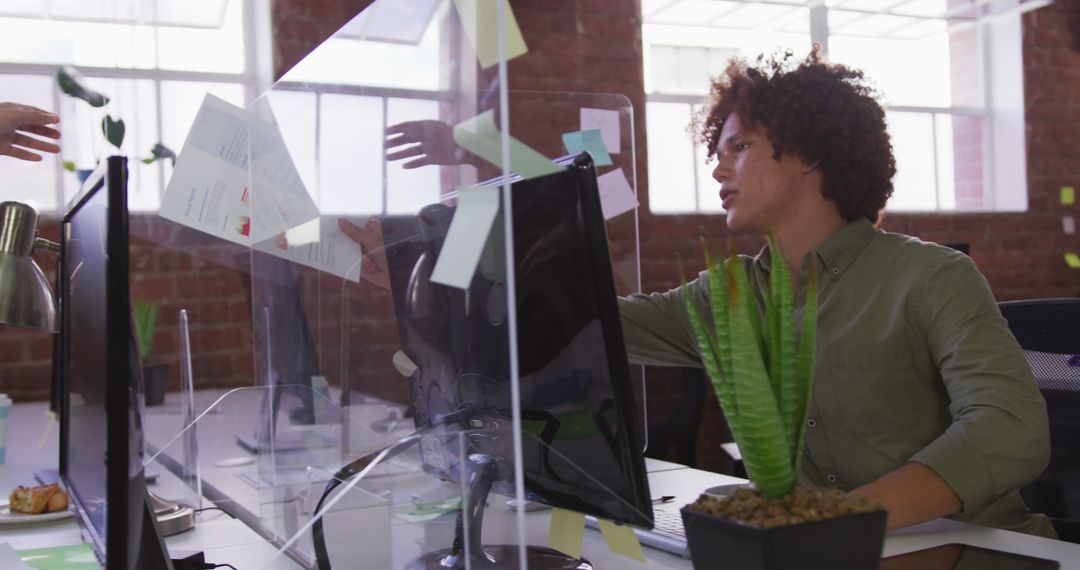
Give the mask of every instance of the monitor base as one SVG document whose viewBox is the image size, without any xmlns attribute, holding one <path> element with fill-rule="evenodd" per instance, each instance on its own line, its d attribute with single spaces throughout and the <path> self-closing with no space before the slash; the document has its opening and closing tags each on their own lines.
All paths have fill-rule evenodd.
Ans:
<svg viewBox="0 0 1080 570">
<path fill-rule="evenodd" d="M 548 547 L 525 545 L 526 568 L 549 570 L 593 570 L 592 564 L 584 559 L 577 559 Z M 485 545 L 483 549 L 484 557 L 474 557 L 468 567 L 472 568 L 518 568 L 519 545 Z M 454 570 L 466 568 L 464 554 L 456 554 L 450 548 L 426 554 L 406 565 L 406 570 Z"/>
</svg>

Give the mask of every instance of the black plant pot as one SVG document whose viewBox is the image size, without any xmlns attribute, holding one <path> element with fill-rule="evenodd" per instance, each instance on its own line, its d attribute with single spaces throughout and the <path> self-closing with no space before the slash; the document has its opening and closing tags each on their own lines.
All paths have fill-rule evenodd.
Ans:
<svg viewBox="0 0 1080 570">
<path fill-rule="evenodd" d="M 168 364 L 154 364 L 143 367 L 144 394 L 145 404 L 148 407 L 162 404 L 164 400 L 169 378 L 168 379 L 169 368 Z"/>
<path fill-rule="evenodd" d="M 695 570 L 726 568 L 745 570 L 871 570 L 879 569 L 886 525 L 887 512 L 881 511 L 859 514 L 831 520 L 765 529 L 683 507 L 681 511 L 692 560 Z"/>
</svg>

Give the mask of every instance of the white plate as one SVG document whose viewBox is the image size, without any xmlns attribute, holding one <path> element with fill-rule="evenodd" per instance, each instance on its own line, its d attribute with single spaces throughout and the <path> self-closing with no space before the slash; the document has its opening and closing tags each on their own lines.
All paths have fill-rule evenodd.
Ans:
<svg viewBox="0 0 1080 570">
<path fill-rule="evenodd" d="M 65 519 L 73 516 L 73 512 L 69 509 L 52 513 L 34 514 L 11 513 L 8 507 L 4 506 L 0 511 L 0 525 L 24 525 L 35 524 Z"/>
</svg>

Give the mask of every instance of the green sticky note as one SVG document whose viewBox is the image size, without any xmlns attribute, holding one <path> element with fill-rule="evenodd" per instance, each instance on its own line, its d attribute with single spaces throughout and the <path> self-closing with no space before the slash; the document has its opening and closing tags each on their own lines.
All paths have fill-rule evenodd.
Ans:
<svg viewBox="0 0 1080 570">
<path fill-rule="evenodd" d="M 485 69 L 499 63 L 498 26 L 498 4 L 502 4 L 504 13 L 505 35 L 505 57 L 507 61 L 527 53 L 527 47 L 508 0 L 453 0 L 465 33 L 473 47 L 480 65 Z"/>
<path fill-rule="evenodd" d="M 100 566 L 92 548 L 87 544 L 42 548 L 16 551 L 19 556 L 26 565 L 39 570 L 100 570 Z"/>
<path fill-rule="evenodd" d="M 1080 269 L 1080 256 L 1073 252 L 1068 252 L 1064 254 L 1065 261 L 1069 268 L 1076 269 Z"/>
<path fill-rule="evenodd" d="M 468 187 L 458 189 L 458 204 L 430 278 L 432 282 L 468 290 L 500 206 L 500 192 L 498 188 L 488 188 Z"/>
<path fill-rule="evenodd" d="M 598 521 L 602 533 L 608 546 L 611 551 L 622 556 L 643 562 L 645 562 L 643 551 L 635 533 L 630 526 L 623 525 L 619 525 L 607 520 L 599 519 Z"/>
<path fill-rule="evenodd" d="M 456 144 L 472 153 L 497 166 L 502 167 L 502 158 L 501 135 L 494 122 L 494 111 L 488 110 L 482 114 L 462 122 L 453 128 L 453 137 Z M 534 149 L 515 139 L 510 138 L 510 151 L 511 165 L 509 169 L 528 179 L 560 171 L 564 168 L 556 164 Z"/>
<path fill-rule="evenodd" d="M 563 142 L 568 153 L 575 155 L 587 150 L 593 158 L 596 166 L 601 166 L 612 165 L 613 163 L 603 141 L 601 131 L 598 129 L 566 133 L 562 135 Z"/>
<path fill-rule="evenodd" d="M 1061 187 L 1060 192 L 1060 201 L 1062 205 L 1073 205 L 1075 202 L 1075 191 L 1073 187 Z"/>
<path fill-rule="evenodd" d="M 548 544 L 552 548 L 575 558 L 581 558 L 584 528 L 584 514 L 558 508 L 554 508 L 551 515 Z"/>
</svg>

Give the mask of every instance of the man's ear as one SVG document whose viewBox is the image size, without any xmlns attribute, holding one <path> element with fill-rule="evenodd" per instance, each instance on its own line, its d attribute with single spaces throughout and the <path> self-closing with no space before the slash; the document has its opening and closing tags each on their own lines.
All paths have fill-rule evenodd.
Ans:
<svg viewBox="0 0 1080 570">
<path fill-rule="evenodd" d="M 808 174 L 819 168 L 819 161 L 811 161 L 804 159 L 800 159 L 801 165 L 800 170 L 802 174 Z"/>
</svg>

